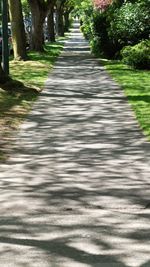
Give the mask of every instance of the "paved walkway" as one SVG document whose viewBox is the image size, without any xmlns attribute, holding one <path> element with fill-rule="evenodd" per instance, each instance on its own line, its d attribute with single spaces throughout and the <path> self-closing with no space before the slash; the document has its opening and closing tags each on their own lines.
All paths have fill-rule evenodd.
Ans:
<svg viewBox="0 0 150 267">
<path fill-rule="evenodd" d="M 7 164 L 0 165 L 0 267 L 135 267 L 150 267 L 150 222 L 150 213 L 147 205 L 150 201 L 149 194 L 150 162 L 150 144 L 146 141 L 139 128 L 129 105 L 122 91 L 115 82 L 110 79 L 103 67 L 98 64 L 98 60 L 93 58 L 90 54 L 87 43 L 79 32 L 77 23 L 66 43 L 65 49 L 56 64 L 46 83 L 46 88 L 40 96 L 28 118 L 24 123 L 14 143 L 13 153 Z"/>
</svg>

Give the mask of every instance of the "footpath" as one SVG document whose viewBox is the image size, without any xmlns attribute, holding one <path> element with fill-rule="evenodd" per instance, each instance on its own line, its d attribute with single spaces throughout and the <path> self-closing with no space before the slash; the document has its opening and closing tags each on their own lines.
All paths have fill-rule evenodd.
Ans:
<svg viewBox="0 0 150 267">
<path fill-rule="evenodd" d="M 139 127 L 129 104 L 122 90 L 110 77 L 99 63 L 90 53 L 89 47 L 79 31 L 79 25 L 76 23 L 71 31 L 69 39 L 65 42 L 65 47 L 46 83 L 45 88 L 39 97 L 27 119 L 22 125 L 18 134 L 15 138 L 11 157 L 6 163 L 0 165 L 0 267 L 150 267 L 150 211 L 149 207 L 150 199 L 150 144 L 143 135 Z"/>
</svg>

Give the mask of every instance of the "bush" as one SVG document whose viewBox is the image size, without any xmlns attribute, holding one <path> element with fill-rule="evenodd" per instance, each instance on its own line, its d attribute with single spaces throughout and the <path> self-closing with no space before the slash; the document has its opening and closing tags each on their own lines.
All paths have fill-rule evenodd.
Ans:
<svg viewBox="0 0 150 267">
<path fill-rule="evenodd" d="M 104 55 L 102 49 L 101 51 L 100 42 L 100 38 L 98 36 L 94 36 L 91 40 L 90 42 L 91 52 L 95 55 L 99 56 L 103 56 Z"/>
<path fill-rule="evenodd" d="M 150 18 L 150 0 L 144 0 L 144 2 L 142 1 L 136 1 L 135 3 L 127 2 L 120 7 L 115 10 L 111 20 L 110 22 L 109 35 L 114 41 L 119 43 L 122 47 L 129 44 L 132 45 L 139 43 L 141 40 L 150 38 L 149 37 L 150 31 L 149 16 Z"/>
<path fill-rule="evenodd" d="M 92 33 L 91 32 L 92 28 L 93 12 L 93 7 L 91 3 L 87 2 L 85 2 L 83 1 L 81 5 L 80 16 L 80 22 L 81 26 L 80 28 L 84 35 L 86 39 L 91 39 L 92 37 L 91 38 Z"/>
<path fill-rule="evenodd" d="M 87 16 L 87 19 L 85 19 L 81 21 L 81 25 L 80 28 L 83 33 L 84 37 L 89 40 L 90 38 L 91 40 L 91 23 L 90 18 L 89 20 Z"/>
<path fill-rule="evenodd" d="M 123 47 L 129 45 L 133 45 L 137 44 L 143 40 L 149 38 L 150 32 L 150 26 L 149 22 L 150 12 L 150 0 L 130 0 L 122 1 L 124 0 L 115 1 L 103 11 L 93 9 L 93 7 L 88 5 L 84 7 L 84 11 L 81 17 L 82 21 L 82 25 L 81 28 L 83 32 L 85 37 L 90 40 L 92 52 L 99 56 L 102 55 L 108 58 L 116 58 L 120 57 L 120 52 Z"/>
<path fill-rule="evenodd" d="M 121 53 L 123 60 L 124 63 L 129 65 L 135 68 L 140 69 L 150 69 L 150 40 L 145 40 L 136 45 L 124 47 L 121 52 Z"/>
<path fill-rule="evenodd" d="M 118 46 L 117 44 L 113 42 L 112 38 L 109 37 L 108 33 L 108 29 L 110 25 L 108 18 L 109 8 L 103 12 L 99 12 L 99 11 L 93 13 L 93 19 L 92 36 L 93 40 L 91 42 L 92 46 L 92 50 L 94 53 L 95 51 L 97 55 L 102 54 L 108 58 L 110 58 L 114 57 L 114 56 L 118 50 Z"/>
</svg>

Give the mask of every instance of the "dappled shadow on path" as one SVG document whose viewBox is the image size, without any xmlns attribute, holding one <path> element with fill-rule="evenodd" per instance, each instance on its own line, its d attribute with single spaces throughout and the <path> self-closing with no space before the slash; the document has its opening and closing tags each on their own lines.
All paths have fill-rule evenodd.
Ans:
<svg viewBox="0 0 150 267">
<path fill-rule="evenodd" d="M 19 134 L 15 139 L 12 157 L 7 164 L 1 165 L 1 184 L 0 209 L 1 213 L 0 224 L 0 266 L 9 266 L 11 258 L 11 267 L 89 267 L 93 266 L 98 267 L 147 267 L 150 259 L 149 234 L 149 211 L 146 207 L 149 202 L 149 169 L 150 143 L 146 142 L 137 124 L 130 108 L 121 90 L 109 77 L 101 66 L 88 54 L 75 55 L 67 48 L 57 62 L 54 70 L 47 81 L 46 90 L 42 93 L 31 114 L 23 125 Z"/>
</svg>

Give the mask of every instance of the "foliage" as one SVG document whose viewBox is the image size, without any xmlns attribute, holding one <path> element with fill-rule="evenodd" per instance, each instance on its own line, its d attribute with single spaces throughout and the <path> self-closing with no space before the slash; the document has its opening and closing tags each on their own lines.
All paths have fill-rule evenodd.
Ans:
<svg viewBox="0 0 150 267">
<path fill-rule="evenodd" d="M 86 38 L 90 40 L 91 49 L 94 54 L 99 55 L 104 55 L 108 57 L 112 57 L 112 55 L 114 55 L 116 51 L 116 49 L 114 53 L 114 45 L 112 41 L 109 37 L 108 32 L 109 22 L 107 18 L 108 8 L 105 10 L 100 11 L 100 5 L 101 1 L 96 1 L 94 0 L 94 7 L 91 0 L 88 4 L 83 2 L 82 4 L 84 8 L 84 12 L 81 16 L 82 22 L 81 30 L 82 30 Z M 107 1 L 107 4 L 110 3 L 110 1 Z"/>
<path fill-rule="evenodd" d="M 149 22 L 150 12 L 150 0 L 137 0 L 139 1 L 131 0 L 126 1 L 120 0 L 108 1 L 94 0 L 95 6 L 100 7 L 97 9 L 92 11 L 92 15 L 88 16 L 88 18 L 84 19 L 83 27 L 86 34 L 90 39 L 91 46 L 93 52 L 99 55 L 102 54 L 108 58 L 118 57 L 122 48 L 130 44 L 134 45 L 138 43 L 144 39 L 148 39 L 150 32 L 150 26 Z M 101 4 L 105 2 L 105 8 Z"/>
<path fill-rule="evenodd" d="M 91 39 L 92 33 L 93 14 L 93 5 L 91 0 L 87 0 L 89 1 L 82 1 L 79 7 L 79 11 L 78 15 L 80 15 L 81 27 L 81 29 L 84 35 L 87 39 Z"/>
<path fill-rule="evenodd" d="M 103 12 L 95 11 L 93 15 L 93 19 L 92 38 L 92 50 L 94 53 L 99 50 L 100 52 L 100 53 L 109 58 L 113 57 L 118 50 L 118 46 L 116 42 L 115 44 L 112 39 L 109 36 L 108 31 L 110 23 L 108 19 L 108 15 L 109 9 L 108 9 Z"/>
<path fill-rule="evenodd" d="M 115 41 L 113 42 L 117 42 L 123 47 L 124 45 L 131 44 L 135 44 L 139 42 L 141 40 L 145 38 L 146 39 L 148 38 L 150 31 L 150 26 L 149 22 L 150 14 L 150 2 L 149 0 L 145 0 L 145 2 L 142 1 L 133 3 L 127 2 L 124 4 L 119 8 L 115 9 L 111 17 L 110 22 L 110 27 L 108 30 L 109 36 Z"/>
<path fill-rule="evenodd" d="M 75 15 L 79 15 L 79 16 L 85 13 L 84 12 L 86 9 L 86 13 L 87 12 L 89 8 L 89 11 L 92 5 L 93 7 L 92 0 L 70 0 L 72 3 L 74 7 L 73 14 Z"/>
<path fill-rule="evenodd" d="M 28 4 L 27 0 L 21 0 L 22 5 L 22 9 L 25 16 L 29 16 L 31 11 L 30 10 L 29 4 Z"/>
<path fill-rule="evenodd" d="M 123 49 L 121 52 L 123 58 L 123 62 L 129 65 L 130 65 L 135 68 L 140 69 L 150 69 L 150 40 L 145 40 L 134 46 L 128 46 L 124 48 Z"/>
</svg>

